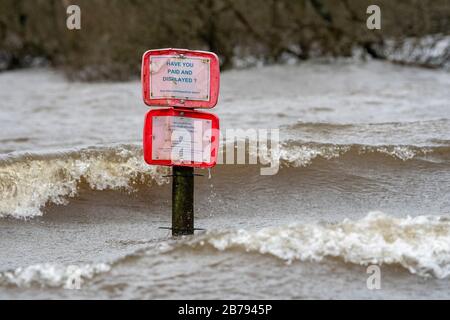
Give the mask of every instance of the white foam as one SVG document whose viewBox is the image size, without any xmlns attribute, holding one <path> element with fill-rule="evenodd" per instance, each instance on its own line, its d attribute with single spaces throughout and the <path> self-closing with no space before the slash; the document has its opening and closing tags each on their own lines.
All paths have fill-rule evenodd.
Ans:
<svg viewBox="0 0 450 320">
<path fill-rule="evenodd" d="M 306 145 L 289 146 L 285 146 L 281 148 L 280 153 L 280 158 L 286 166 L 300 167 L 304 167 L 311 164 L 313 160 L 319 157 L 329 160 L 338 157 L 343 154 L 349 151 L 351 148 L 350 146 L 328 145 L 318 145 L 304 144 Z"/>
<path fill-rule="evenodd" d="M 447 70 L 450 70 L 450 63 L 448 60 L 448 52 L 450 48 L 450 36 L 441 34 L 435 34 L 433 35 L 429 35 L 419 38 L 415 38 L 411 37 L 403 39 L 400 43 L 394 40 L 389 40 L 385 42 L 384 49 L 384 53 L 389 60 L 397 62 L 424 65 L 435 67 L 441 67 Z"/>
<path fill-rule="evenodd" d="M 97 264 L 88 264 L 79 266 L 75 265 L 69 265 L 67 266 L 55 264 L 39 264 L 26 267 L 21 267 L 11 271 L 7 271 L 0 273 L 0 284 L 5 285 L 10 285 L 20 287 L 29 287 L 33 286 L 48 287 L 62 287 L 68 289 L 80 289 L 82 284 L 87 280 L 91 279 L 97 274 L 110 271 L 111 268 L 108 264 L 101 263 Z"/>
<path fill-rule="evenodd" d="M 353 151 L 359 155 L 376 153 L 388 156 L 400 160 L 405 161 L 424 156 L 433 152 L 433 148 L 431 147 L 404 146 L 400 145 L 376 146 L 352 144 L 326 144 L 316 143 L 294 144 L 284 143 L 280 149 L 279 155 L 283 165 L 293 167 L 305 167 L 311 164 L 315 159 L 320 158 L 328 160 L 342 156 Z"/>
<path fill-rule="evenodd" d="M 219 250 L 225 250 L 233 248 L 240 248 L 246 251 L 272 255 L 290 263 L 295 260 L 319 262 L 328 257 L 333 257 L 342 259 L 346 262 L 363 265 L 376 264 L 399 264 L 414 274 L 422 276 L 433 276 L 439 278 L 444 278 L 450 275 L 450 220 L 445 218 L 433 216 L 424 216 L 400 218 L 393 217 L 380 212 L 371 212 L 365 218 L 355 221 L 347 219 L 340 223 L 334 224 L 296 224 L 285 227 L 267 228 L 255 231 L 242 230 L 227 232 L 210 232 L 206 235 L 189 240 L 188 244 L 192 246 L 202 246 L 208 244 Z"/>
</svg>

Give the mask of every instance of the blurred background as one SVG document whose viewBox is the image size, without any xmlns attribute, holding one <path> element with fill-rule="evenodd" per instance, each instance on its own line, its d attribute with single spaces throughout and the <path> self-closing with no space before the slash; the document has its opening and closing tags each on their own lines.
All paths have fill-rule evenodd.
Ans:
<svg viewBox="0 0 450 320">
<path fill-rule="evenodd" d="M 0 0 L 0 71 L 38 65 L 50 65 L 64 70 L 68 78 L 80 80 L 125 80 L 139 77 L 141 53 L 152 48 L 175 47 L 213 51 L 220 54 L 222 69 L 296 60 L 305 60 L 315 57 L 358 56 L 362 58 L 370 57 L 429 67 L 449 68 L 450 1 L 444 0 L 302 0 L 174 0 L 170 1 L 152 0 L 77 0 Z M 367 8 L 371 3 L 381 6 L 382 20 L 382 30 L 368 30 L 366 26 Z M 66 7 L 75 3 L 81 7 L 81 31 L 68 30 L 66 26 Z"/>
</svg>

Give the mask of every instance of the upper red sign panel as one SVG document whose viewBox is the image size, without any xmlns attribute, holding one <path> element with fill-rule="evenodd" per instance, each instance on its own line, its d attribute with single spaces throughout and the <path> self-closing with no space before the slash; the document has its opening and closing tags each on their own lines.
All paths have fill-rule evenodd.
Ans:
<svg viewBox="0 0 450 320">
<path fill-rule="evenodd" d="M 143 96 L 145 104 L 152 106 L 195 108 L 212 108 L 217 104 L 219 92 L 220 76 L 219 61 L 217 55 L 211 52 L 186 50 L 184 49 L 160 49 L 156 50 L 149 50 L 143 55 L 142 66 L 142 74 Z"/>
</svg>

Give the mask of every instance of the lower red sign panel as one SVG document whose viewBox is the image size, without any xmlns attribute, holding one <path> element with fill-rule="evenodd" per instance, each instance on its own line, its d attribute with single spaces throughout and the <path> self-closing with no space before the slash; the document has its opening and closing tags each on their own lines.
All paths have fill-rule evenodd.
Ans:
<svg viewBox="0 0 450 320">
<path fill-rule="evenodd" d="M 170 109 L 158 109 L 149 111 L 146 116 L 144 127 L 144 138 L 143 140 L 144 158 L 147 163 L 152 165 L 179 166 L 184 166 L 204 168 L 208 168 L 212 167 L 216 164 L 219 147 L 219 118 L 213 114 L 189 110 L 172 108 Z"/>
</svg>

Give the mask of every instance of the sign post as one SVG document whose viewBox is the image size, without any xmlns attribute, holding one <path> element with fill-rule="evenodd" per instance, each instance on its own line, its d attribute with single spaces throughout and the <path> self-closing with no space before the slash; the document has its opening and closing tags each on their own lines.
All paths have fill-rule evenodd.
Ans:
<svg viewBox="0 0 450 320">
<path fill-rule="evenodd" d="M 194 233 L 194 167 L 173 166 L 172 171 L 173 178 L 172 185 L 172 235 L 178 236 L 179 235 L 189 235 Z"/>
<path fill-rule="evenodd" d="M 217 103 L 219 91 L 220 74 L 218 57 L 214 53 L 181 49 L 161 49 L 148 51 L 143 55 L 142 66 L 142 79 L 144 103 L 150 106 L 167 107 L 169 109 L 159 109 L 148 111 L 145 121 L 143 145 L 145 162 L 152 165 L 159 165 L 172 166 L 172 225 L 171 229 L 174 236 L 194 234 L 194 168 L 210 168 L 216 164 L 219 147 L 219 119 L 213 114 L 195 111 L 194 108 L 213 108 Z"/>
</svg>

